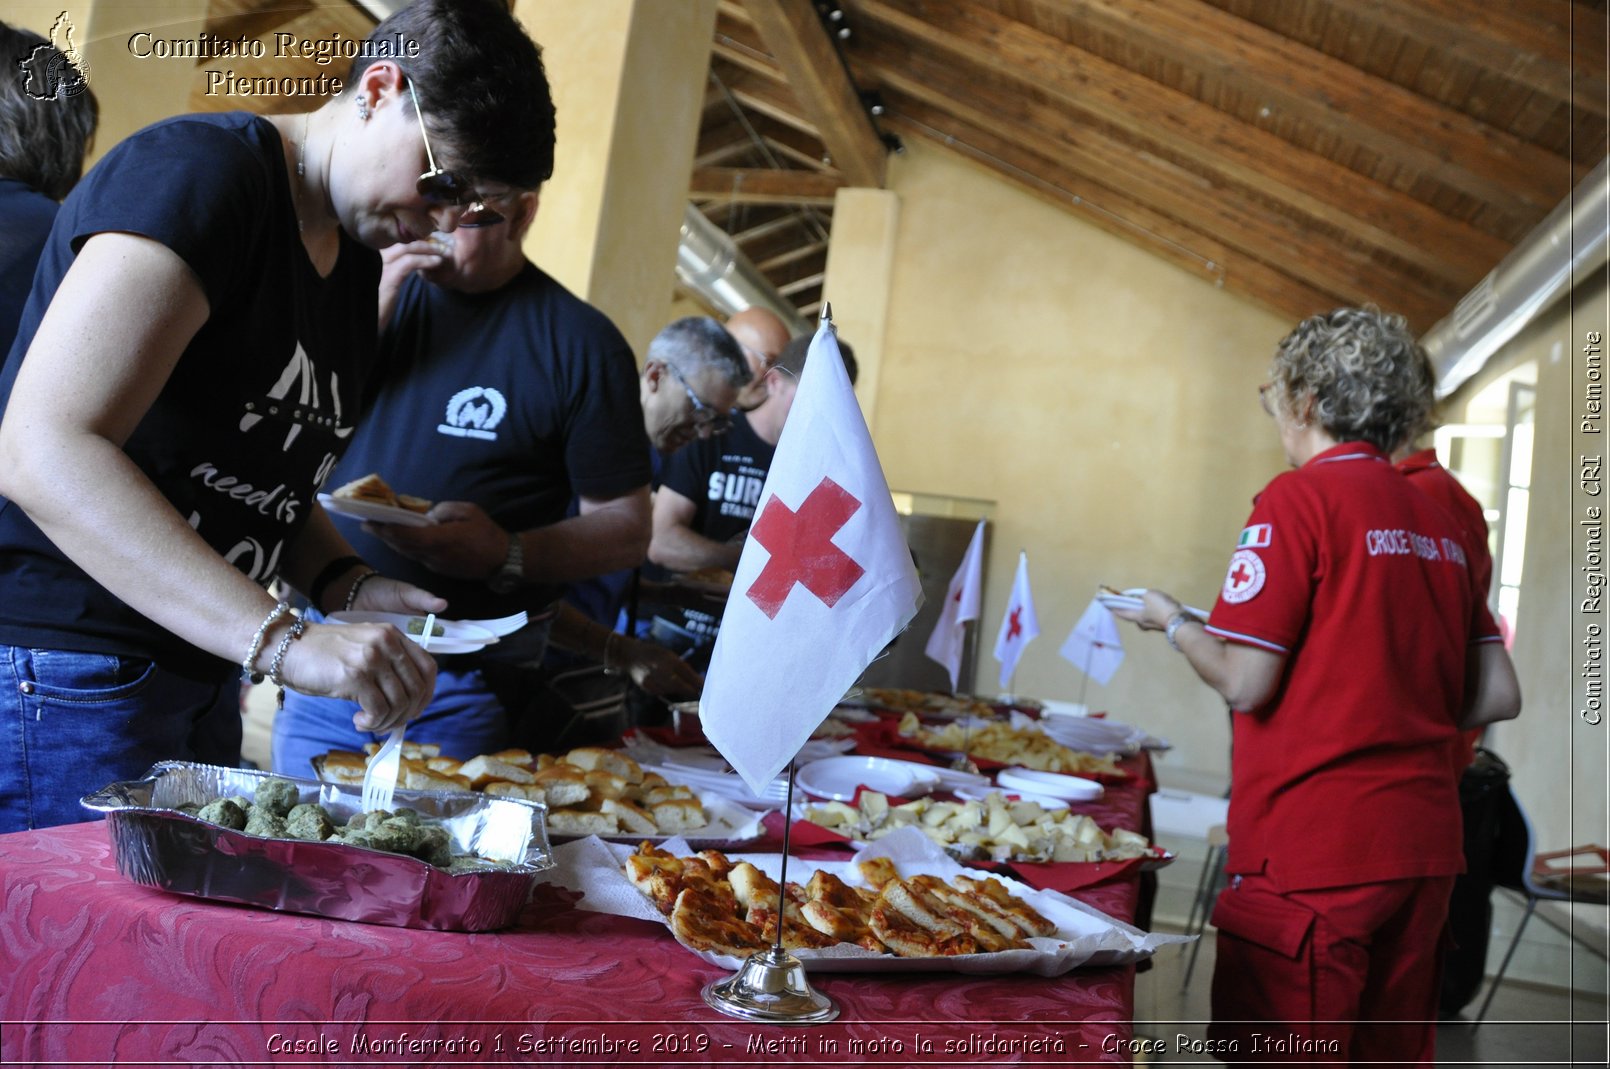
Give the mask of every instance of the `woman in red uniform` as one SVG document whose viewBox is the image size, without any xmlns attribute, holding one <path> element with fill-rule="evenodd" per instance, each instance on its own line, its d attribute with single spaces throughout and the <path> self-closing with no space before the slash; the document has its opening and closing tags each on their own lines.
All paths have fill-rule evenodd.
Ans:
<svg viewBox="0 0 1610 1069">
<path fill-rule="evenodd" d="M 1234 549 L 1217 604 L 1207 622 L 1186 613 L 1172 596 L 1149 590 L 1141 610 L 1119 614 L 1165 636 L 1234 710 L 1228 883 L 1211 918 L 1219 930 L 1211 1032 L 1225 1060 L 1401 1061 L 1432 1062 L 1440 932 L 1454 875 L 1462 869 L 1460 809 L 1448 758 L 1460 724 L 1513 717 L 1519 710 L 1519 689 L 1497 631 L 1473 584 L 1459 531 L 1442 508 L 1414 489 L 1386 458 L 1389 450 L 1423 422 L 1431 368 L 1401 319 L 1370 310 L 1346 309 L 1305 321 L 1280 343 L 1261 396 L 1294 470 L 1276 477 L 1259 496 Z"/>
</svg>

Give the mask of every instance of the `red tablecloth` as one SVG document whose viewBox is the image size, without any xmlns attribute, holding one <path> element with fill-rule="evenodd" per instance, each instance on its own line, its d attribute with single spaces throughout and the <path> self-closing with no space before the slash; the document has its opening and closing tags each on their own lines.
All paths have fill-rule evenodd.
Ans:
<svg viewBox="0 0 1610 1069">
<path fill-rule="evenodd" d="M 838 1022 L 807 1029 L 734 1022 L 703 1005 L 699 989 L 724 975 L 686 952 L 658 924 L 573 909 L 554 891 L 540 891 L 514 930 L 488 934 L 435 933 L 331 921 L 181 897 L 131 884 L 116 872 L 104 825 L 95 823 L 0 836 L 0 1059 L 26 1064 L 361 1065 L 552 1063 L 567 1065 L 757 1063 L 883 1065 L 1128 1062 L 1123 1045 L 1132 1035 L 1134 967 L 1084 969 L 1052 979 L 1021 975 L 978 977 L 939 974 L 821 975 L 812 982 L 843 1009 Z M 1124 920 L 1134 916 L 1135 880 L 1089 888 L 1078 897 Z"/>
</svg>

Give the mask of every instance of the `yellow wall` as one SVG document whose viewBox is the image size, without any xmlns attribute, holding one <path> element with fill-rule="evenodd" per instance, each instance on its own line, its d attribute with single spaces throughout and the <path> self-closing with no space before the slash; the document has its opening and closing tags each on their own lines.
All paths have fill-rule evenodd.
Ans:
<svg viewBox="0 0 1610 1069">
<path fill-rule="evenodd" d="M 1530 361 L 1537 365 L 1536 435 L 1523 577 L 1512 655 L 1523 688 L 1524 708 L 1518 721 L 1493 727 L 1485 741 L 1511 765 L 1513 790 L 1534 823 L 1541 850 L 1559 849 L 1590 842 L 1606 844 L 1607 726 L 1586 724 L 1580 716 L 1585 683 L 1580 674 L 1586 648 L 1581 644 L 1588 622 L 1605 627 L 1604 613 L 1582 613 L 1587 560 L 1581 519 L 1588 503 L 1606 504 L 1604 493 L 1590 499 L 1580 487 L 1580 457 L 1610 454 L 1602 433 L 1586 437 L 1577 431 L 1583 407 L 1586 366 L 1582 349 L 1590 329 L 1610 339 L 1610 287 L 1602 270 L 1519 335 L 1446 408 L 1457 413 L 1460 402 L 1503 373 Z M 1597 663 L 1602 683 L 1605 660 Z"/>
<path fill-rule="evenodd" d="M 979 691 L 995 692 L 998 666 L 990 654 L 1020 548 L 1027 550 L 1041 636 L 1027 648 L 1013 684 L 1019 693 L 1076 701 L 1084 676 L 1056 652 L 1100 583 L 1157 586 L 1209 609 L 1255 492 L 1285 466 L 1275 433 L 1254 397 L 1274 346 L 1290 325 L 935 148 L 908 141 L 908 152 L 891 160 L 889 188 L 901 201 L 872 430 L 892 489 L 997 501 L 981 629 Z M 1171 737 L 1177 748 L 1166 762 L 1225 774 L 1229 738 L 1223 705 L 1159 636 L 1124 627 L 1126 659 L 1109 686 L 1089 685 L 1087 703 Z M 849 314 L 853 293 L 834 293 L 835 314 Z"/>
</svg>

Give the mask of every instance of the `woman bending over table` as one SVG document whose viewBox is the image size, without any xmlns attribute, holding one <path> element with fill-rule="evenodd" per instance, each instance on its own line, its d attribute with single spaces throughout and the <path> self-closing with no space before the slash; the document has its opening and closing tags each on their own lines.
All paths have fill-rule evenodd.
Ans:
<svg viewBox="0 0 1610 1069">
<path fill-rule="evenodd" d="M 391 626 L 305 625 L 264 590 L 279 575 L 323 608 L 439 612 L 446 603 L 423 590 L 369 574 L 316 503 L 315 493 L 347 443 L 376 347 L 378 248 L 455 228 L 469 211 L 484 223 L 511 190 L 538 187 L 552 170 L 554 112 L 538 50 L 498 0 L 423 0 L 378 25 L 339 94 L 313 113 L 260 117 L 244 113 L 179 116 L 141 130 L 112 150 L 66 199 L 52 230 L 14 346 L 0 373 L 0 606 L 0 832 L 85 819 L 79 797 L 167 758 L 239 763 L 239 678 L 266 675 L 281 686 L 358 702 L 357 726 L 384 731 L 415 716 L 432 694 L 433 660 Z"/>
<path fill-rule="evenodd" d="M 1388 451 L 1423 424 L 1432 369 L 1402 320 L 1371 309 L 1345 309 L 1306 320 L 1280 343 L 1260 396 L 1293 468 L 1263 489 L 1239 538 L 1209 621 L 1198 620 L 1162 591 L 1147 591 L 1140 610 L 1118 612 L 1147 630 L 1159 630 L 1234 710 L 1227 884 L 1211 916 L 1218 931 L 1210 1037 L 1225 1042 L 1224 1061 L 1260 1061 L 1253 1033 L 1297 1036 L 1296 1045 L 1263 1053 L 1276 1060 L 1298 1054 L 1345 1062 L 1432 1062 L 1440 941 L 1452 879 L 1464 866 L 1454 754 L 1459 726 L 1517 716 L 1521 699 L 1511 663 L 1471 576 L 1456 523 L 1390 465 Z"/>
</svg>

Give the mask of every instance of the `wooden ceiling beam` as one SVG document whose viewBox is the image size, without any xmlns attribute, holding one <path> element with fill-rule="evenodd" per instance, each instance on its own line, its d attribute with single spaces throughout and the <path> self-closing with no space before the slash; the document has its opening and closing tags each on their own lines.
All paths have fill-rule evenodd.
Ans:
<svg viewBox="0 0 1610 1069">
<path fill-rule="evenodd" d="M 842 174 L 854 186 L 881 188 L 884 182 L 887 150 L 862 104 L 858 90 L 811 3 L 780 0 L 745 0 L 745 6 L 768 53 L 775 57 L 795 95 Z"/>
<path fill-rule="evenodd" d="M 1604 14 L 1573 5 L 1571 16 L 1585 23 L 1562 36 L 1557 28 L 1528 17 L 1508 3 L 1472 4 L 1465 0 L 1323 0 L 1333 10 L 1393 32 L 1561 102 L 1605 116 L 1607 112 L 1605 96 Z M 1579 40 L 1588 46 L 1589 55 L 1578 55 L 1575 46 Z"/>
<path fill-rule="evenodd" d="M 1044 92 L 1066 108 L 1071 122 L 1085 116 L 1089 125 L 1108 124 L 1169 151 L 1210 174 L 1234 182 L 1440 275 L 1444 274 L 1466 288 L 1478 281 L 1509 251 L 1509 243 L 1441 213 L 1421 201 L 1316 154 L 1297 149 L 1279 137 L 1243 123 L 1197 100 L 1019 23 L 978 8 L 925 3 L 921 0 L 856 0 L 859 17 L 900 34 L 901 63 L 913 37 L 943 53 L 981 62 L 985 69 Z M 858 64 L 879 36 L 863 25 L 853 57 Z M 996 41 L 998 48 L 980 50 L 976 41 Z"/>
<path fill-rule="evenodd" d="M 949 148 L 973 165 L 1129 244 L 1143 248 L 1198 278 L 1272 310 L 1294 321 L 1345 303 L 1338 295 L 1324 292 L 1216 241 L 1182 222 L 1156 212 L 1124 192 L 1091 185 L 1091 199 L 1076 202 L 1060 187 L 1066 176 L 1062 169 L 988 130 L 978 129 L 937 112 L 914 123 L 903 106 L 890 111 L 884 121 L 892 131 Z M 1006 160 L 1012 167 L 1003 173 L 995 160 Z"/>
<path fill-rule="evenodd" d="M 1097 31 L 1107 33 L 1241 93 L 1380 155 L 1395 159 L 1452 189 L 1515 213 L 1547 213 L 1569 192 L 1579 177 L 1569 160 L 1289 38 L 1197 0 L 1035 0 Z"/>
<path fill-rule="evenodd" d="M 846 185 L 842 177 L 806 171 L 709 167 L 695 170 L 690 180 L 689 197 L 694 200 L 729 200 L 738 203 L 761 204 L 803 204 L 832 206 L 837 190 Z"/>
<path fill-rule="evenodd" d="M 825 280 L 825 272 L 819 272 L 776 286 L 778 293 L 786 298 L 791 298 L 796 295 L 814 288 L 819 288 Z"/>
<path fill-rule="evenodd" d="M 237 40 L 244 38 L 254 40 L 271 33 L 311 12 L 314 7 L 312 0 L 233 0 L 226 2 L 211 0 L 208 6 L 209 14 L 205 24 L 206 31 L 224 39 Z M 198 66 L 208 61 L 200 60 Z"/>
<path fill-rule="evenodd" d="M 739 24 L 728 20 L 718 19 L 712 45 L 713 54 L 730 63 L 779 83 L 787 84 L 787 77 L 766 48 L 751 24 Z"/>
<path fill-rule="evenodd" d="M 828 250 L 828 242 L 813 242 L 808 244 L 801 245 L 755 264 L 756 268 L 765 273 L 772 272 L 817 255 L 825 255 Z"/>
<path fill-rule="evenodd" d="M 907 98 L 962 120 L 973 128 L 989 128 L 1081 178 L 1109 189 L 1117 188 L 1247 256 L 1253 256 L 1316 289 L 1343 297 L 1346 303 L 1390 305 L 1428 326 L 1454 305 L 1463 291 L 1446 286 L 1434 289 L 1378 261 L 1370 252 L 1311 228 L 1282 213 L 1270 211 L 1266 202 L 1235 186 L 1225 186 L 1134 153 L 1129 147 L 1066 128 L 1054 132 L 1047 124 L 1057 121 L 1058 109 L 1018 101 L 975 79 L 968 81 L 966 97 L 936 69 L 911 68 L 909 57 L 902 71 L 883 71 L 886 103 L 904 115 L 910 107 Z M 891 90 L 901 94 L 898 101 L 890 97 Z"/>
<path fill-rule="evenodd" d="M 729 69 L 720 74 L 721 83 L 736 102 L 744 108 L 766 116 L 809 136 L 822 140 L 820 132 L 813 122 L 803 116 L 801 108 L 787 88 L 751 73 Z"/>
</svg>

